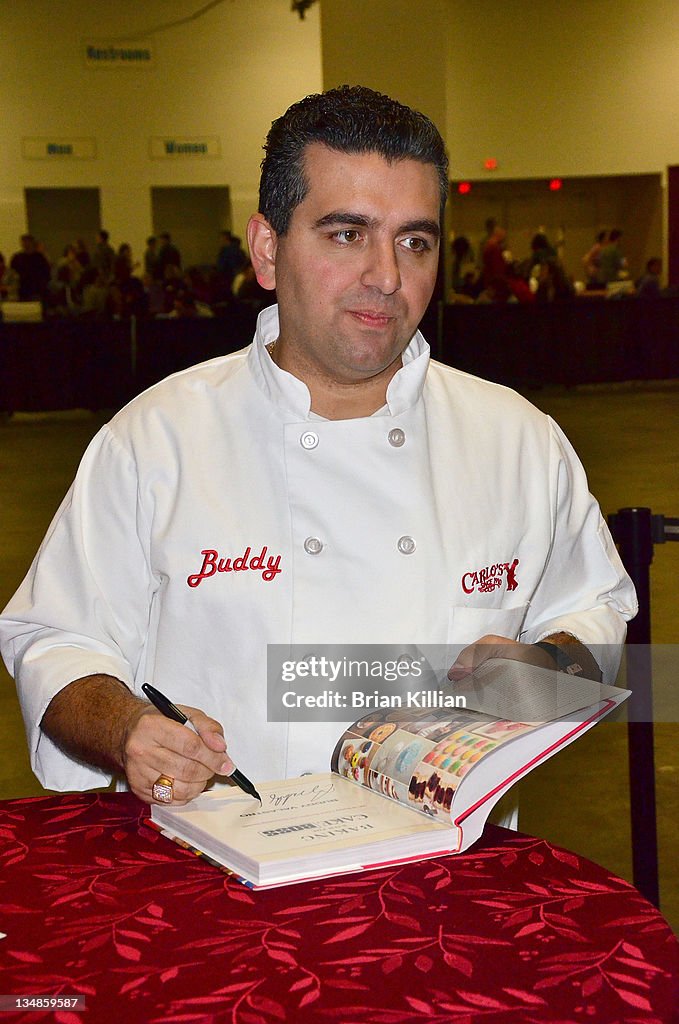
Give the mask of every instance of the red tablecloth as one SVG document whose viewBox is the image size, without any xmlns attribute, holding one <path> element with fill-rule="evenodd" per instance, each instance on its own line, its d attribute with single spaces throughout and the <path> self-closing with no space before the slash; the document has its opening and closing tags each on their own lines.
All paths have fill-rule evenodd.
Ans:
<svg viewBox="0 0 679 1024">
<path fill-rule="evenodd" d="M 86 1012 L 11 1012 L 5 1020 L 150 1024 L 188 1022 L 368 1024 L 488 1024 L 566 1022 L 667 1024 L 677 1019 L 679 947 L 666 921 L 631 885 L 590 862 L 545 841 L 489 826 L 480 842 L 465 855 L 254 893 L 159 835 L 143 823 L 148 810 L 130 794 L 78 795 L 8 801 L 0 804 L 0 930 L 0 994 L 85 994 Z"/>
</svg>

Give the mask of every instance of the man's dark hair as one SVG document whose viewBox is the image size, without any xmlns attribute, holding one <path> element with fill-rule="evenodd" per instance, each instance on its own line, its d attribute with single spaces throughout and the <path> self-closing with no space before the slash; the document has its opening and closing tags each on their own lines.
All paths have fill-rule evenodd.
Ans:
<svg viewBox="0 0 679 1024">
<path fill-rule="evenodd" d="M 377 153 L 389 162 L 410 159 L 435 166 L 439 179 L 441 216 L 448 194 L 448 162 L 443 141 L 437 128 L 426 116 L 384 95 L 365 87 L 346 85 L 321 94 L 310 95 L 293 105 L 280 117 L 273 122 L 265 143 L 259 197 L 259 210 L 279 236 L 287 232 L 294 209 L 304 200 L 309 188 L 304 166 L 304 153 L 307 146 L 317 143 L 337 151 L 350 154 Z"/>
</svg>

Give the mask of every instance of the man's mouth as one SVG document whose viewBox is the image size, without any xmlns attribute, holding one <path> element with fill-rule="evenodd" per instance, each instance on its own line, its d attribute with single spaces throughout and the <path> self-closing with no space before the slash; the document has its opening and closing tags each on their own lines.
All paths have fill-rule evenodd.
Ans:
<svg viewBox="0 0 679 1024">
<path fill-rule="evenodd" d="M 379 328 L 388 326 L 393 321 L 394 317 L 382 312 L 370 310 L 349 310 L 350 314 L 356 319 L 366 326 Z"/>
</svg>

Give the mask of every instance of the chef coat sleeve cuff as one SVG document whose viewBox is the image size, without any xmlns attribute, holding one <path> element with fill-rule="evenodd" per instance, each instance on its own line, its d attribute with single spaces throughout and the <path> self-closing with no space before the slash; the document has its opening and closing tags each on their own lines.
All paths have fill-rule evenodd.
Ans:
<svg viewBox="0 0 679 1024">
<path fill-rule="evenodd" d="M 615 610 L 605 606 L 566 614 L 540 623 L 523 633 L 519 639 L 523 642 L 531 644 L 545 640 L 557 633 L 568 633 L 589 649 L 594 659 L 602 671 L 602 681 L 607 684 L 614 685 L 620 665 L 626 632 L 625 622 Z"/>
<path fill-rule="evenodd" d="M 63 634 L 59 643 L 50 642 L 47 638 L 38 639 L 22 654 L 16 656 L 15 671 L 26 732 L 32 770 L 44 788 L 57 791 L 78 791 L 109 786 L 113 777 L 112 773 L 85 763 L 62 751 L 40 728 L 40 723 L 52 698 L 69 683 L 89 675 L 104 674 L 113 676 L 132 688 L 132 678 L 129 665 L 123 659 L 103 650 L 88 650 L 63 642 Z"/>
</svg>

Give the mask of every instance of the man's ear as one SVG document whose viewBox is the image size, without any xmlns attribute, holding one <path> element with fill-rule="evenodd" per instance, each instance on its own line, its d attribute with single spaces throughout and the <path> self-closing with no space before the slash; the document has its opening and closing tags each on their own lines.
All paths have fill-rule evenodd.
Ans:
<svg viewBox="0 0 679 1024">
<path fill-rule="evenodd" d="M 256 213 L 250 219 L 247 226 L 247 239 L 250 257 L 258 282 L 263 288 L 270 290 L 276 289 L 275 268 L 277 244 L 277 236 L 270 224 L 263 215 Z"/>
</svg>

